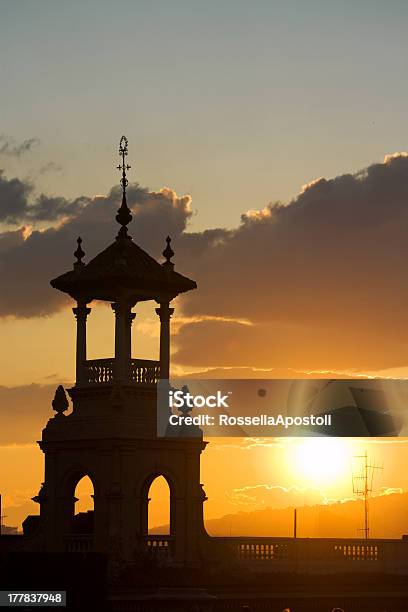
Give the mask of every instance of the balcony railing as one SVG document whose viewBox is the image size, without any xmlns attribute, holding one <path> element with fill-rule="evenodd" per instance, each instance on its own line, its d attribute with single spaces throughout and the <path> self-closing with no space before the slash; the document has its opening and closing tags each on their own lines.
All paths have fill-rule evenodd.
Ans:
<svg viewBox="0 0 408 612">
<path fill-rule="evenodd" d="M 381 572 L 393 574 L 408 574 L 408 542 L 401 540 L 372 539 L 368 540 L 360 539 L 257 537 L 217 537 L 213 539 L 227 546 L 235 557 L 244 565 L 262 571 L 292 571 L 311 574 L 355 571 L 362 572 Z"/>
<path fill-rule="evenodd" d="M 90 385 L 96 385 L 109 384 L 115 382 L 115 358 L 103 359 L 88 360 L 83 364 L 84 370 L 84 383 Z M 129 367 L 127 379 L 129 383 L 148 385 L 153 385 L 157 383 L 160 377 L 160 362 L 151 360 L 135 359 L 129 360 Z"/>
<path fill-rule="evenodd" d="M 314 557 L 316 561 L 322 558 L 327 560 L 344 561 L 378 561 L 379 557 L 379 544 L 374 542 L 372 543 L 348 540 L 348 541 L 325 539 L 301 540 L 293 539 L 280 541 L 272 538 L 247 538 L 243 538 L 244 541 L 239 541 L 234 543 L 235 552 L 239 558 L 243 559 L 265 561 L 283 561 L 293 559 L 299 552 L 302 559 Z"/>
<path fill-rule="evenodd" d="M 228 549 L 243 566 L 256 571 L 308 574 L 312 575 L 344 573 L 350 572 L 355 573 L 402 575 L 408 575 L 408 542 L 404 540 L 374 540 L 315 538 L 251 537 L 214 537 L 210 539 Z M 145 548 L 154 559 L 164 562 L 174 559 L 175 553 L 175 536 L 167 535 L 148 535 L 144 537 Z M 73 553 L 88 553 L 94 550 L 93 533 L 70 534 L 65 537 L 65 551 Z"/>
<path fill-rule="evenodd" d="M 109 383 L 113 382 L 114 378 L 114 358 L 110 359 L 100 359 L 90 360 L 86 361 L 83 365 L 85 371 L 85 375 L 84 377 L 86 384 L 100 384 Z"/>
<path fill-rule="evenodd" d="M 174 555 L 174 536 L 158 535 L 150 535 L 145 537 L 145 542 L 146 548 L 154 559 L 172 559 Z M 75 553 L 88 553 L 93 551 L 94 547 L 94 539 L 92 533 L 87 533 L 85 534 L 70 534 L 65 537 L 65 548 L 66 552 Z"/>
<path fill-rule="evenodd" d="M 132 359 L 130 363 L 130 378 L 132 382 L 142 384 L 156 384 L 160 377 L 160 362 L 149 360 Z"/>
</svg>

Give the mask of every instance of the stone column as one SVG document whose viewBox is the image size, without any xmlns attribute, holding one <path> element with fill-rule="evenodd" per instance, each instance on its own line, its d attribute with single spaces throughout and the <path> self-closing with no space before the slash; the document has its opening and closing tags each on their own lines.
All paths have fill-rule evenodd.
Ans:
<svg viewBox="0 0 408 612">
<path fill-rule="evenodd" d="M 125 302 L 117 302 L 110 305 L 115 313 L 115 380 L 119 382 L 128 380 L 130 376 L 130 367 L 129 369 L 131 354 L 131 325 L 134 317 L 129 304 Z"/>
<path fill-rule="evenodd" d="M 170 319 L 175 310 L 169 306 L 169 302 L 161 302 L 159 308 L 156 309 L 156 313 L 160 316 L 160 321 L 160 379 L 169 379 L 170 361 Z"/>
<path fill-rule="evenodd" d="M 133 313 L 129 311 L 128 314 L 127 332 L 126 336 L 127 342 L 127 354 L 129 359 L 133 358 L 132 357 L 132 339 L 131 330 L 133 322 L 136 317 L 136 313 Z"/>
<path fill-rule="evenodd" d="M 91 309 L 86 307 L 86 303 L 77 302 L 77 307 L 72 309 L 76 319 L 77 325 L 76 352 L 76 386 L 87 382 L 86 369 L 85 364 L 87 357 L 87 346 L 86 325 L 87 317 L 90 313 Z"/>
</svg>

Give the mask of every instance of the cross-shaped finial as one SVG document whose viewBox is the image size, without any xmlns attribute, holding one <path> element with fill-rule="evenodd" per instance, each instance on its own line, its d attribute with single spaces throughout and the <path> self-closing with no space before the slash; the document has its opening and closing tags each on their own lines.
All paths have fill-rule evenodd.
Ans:
<svg viewBox="0 0 408 612">
<path fill-rule="evenodd" d="M 128 185 L 128 181 L 126 177 L 126 171 L 132 168 L 130 165 L 125 163 L 125 158 L 128 154 L 128 141 L 124 134 L 121 138 L 119 148 L 119 154 L 122 158 L 122 164 L 117 165 L 117 169 L 122 171 L 122 175 L 121 182 L 123 193 L 125 193 L 127 185 Z"/>
<path fill-rule="evenodd" d="M 132 219 L 132 216 L 130 210 L 127 205 L 126 198 L 126 189 L 128 182 L 126 175 L 126 171 L 132 167 L 125 163 L 125 158 L 128 154 L 128 141 L 126 137 L 122 136 L 120 141 L 119 150 L 119 154 L 122 158 L 122 163 L 117 168 L 122 171 L 121 186 L 122 184 L 122 203 L 116 216 L 117 222 L 122 226 L 118 234 L 117 239 L 129 239 L 127 227 L 126 227 Z"/>
</svg>

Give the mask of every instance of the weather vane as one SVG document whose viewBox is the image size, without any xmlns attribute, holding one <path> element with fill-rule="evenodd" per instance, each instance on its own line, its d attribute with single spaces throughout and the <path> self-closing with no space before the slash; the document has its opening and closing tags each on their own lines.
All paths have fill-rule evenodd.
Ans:
<svg viewBox="0 0 408 612">
<path fill-rule="evenodd" d="M 130 165 L 125 163 L 125 158 L 128 154 L 128 141 L 124 134 L 121 138 L 119 148 L 119 154 L 122 158 L 122 164 L 117 165 L 117 169 L 122 171 L 122 175 L 121 182 L 123 193 L 125 193 L 127 185 L 128 185 L 128 181 L 126 177 L 126 171 L 132 168 Z"/>
<path fill-rule="evenodd" d="M 128 164 L 126 164 L 125 159 L 128 154 L 128 141 L 126 137 L 122 135 L 119 146 L 119 154 L 122 158 L 122 163 L 116 167 L 122 171 L 121 186 L 122 184 L 122 203 L 116 216 L 117 222 L 122 226 L 118 234 L 117 239 L 122 239 L 124 238 L 129 239 L 127 227 L 126 227 L 132 219 L 132 215 L 126 200 L 126 189 L 128 182 L 126 175 L 126 171 L 132 167 Z"/>
</svg>

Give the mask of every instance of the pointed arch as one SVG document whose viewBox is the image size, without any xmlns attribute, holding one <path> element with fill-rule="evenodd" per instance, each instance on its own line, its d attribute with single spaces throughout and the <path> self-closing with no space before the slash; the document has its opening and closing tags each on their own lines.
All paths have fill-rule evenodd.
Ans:
<svg viewBox="0 0 408 612">
<path fill-rule="evenodd" d="M 88 512 L 94 510 L 94 486 L 92 480 L 88 475 L 85 475 L 77 482 L 74 493 L 75 500 L 75 515 L 82 512 Z"/>
<path fill-rule="evenodd" d="M 89 469 L 84 465 L 75 463 L 70 465 L 66 470 L 61 480 L 60 489 L 60 494 L 66 496 L 74 496 L 77 485 L 84 477 L 88 477 L 92 484 L 94 491 L 94 496 L 98 495 L 99 486 L 98 481 L 93 471 Z"/>
<path fill-rule="evenodd" d="M 142 503 L 141 514 L 141 534 L 146 536 L 154 530 L 156 535 L 174 535 L 175 529 L 175 501 L 177 496 L 178 484 L 174 477 L 168 473 L 168 470 L 156 469 L 149 476 L 145 478 L 141 487 L 141 499 Z M 165 525 L 159 525 L 160 512 L 163 517 L 167 516 L 166 524 L 169 527 L 164 531 L 158 534 L 157 527 Z M 153 484 L 157 481 L 157 485 Z M 153 494 L 157 500 L 154 499 Z"/>
<path fill-rule="evenodd" d="M 66 470 L 60 482 L 60 506 L 63 516 L 64 532 L 67 534 L 86 534 L 91 535 L 94 531 L 95 499 L 98 488 L 97 482 L 92 472 L 83 465 L 74 463 L 70 465 Z"/>
<path fill-rule="evenodd" d="M 150 485 L 148 493 L 148 516 L 147 535 L 170 535 L 171 493 L 169 483 L 163 475 L 159 475 L 154 478 Z"/>
</svg>

